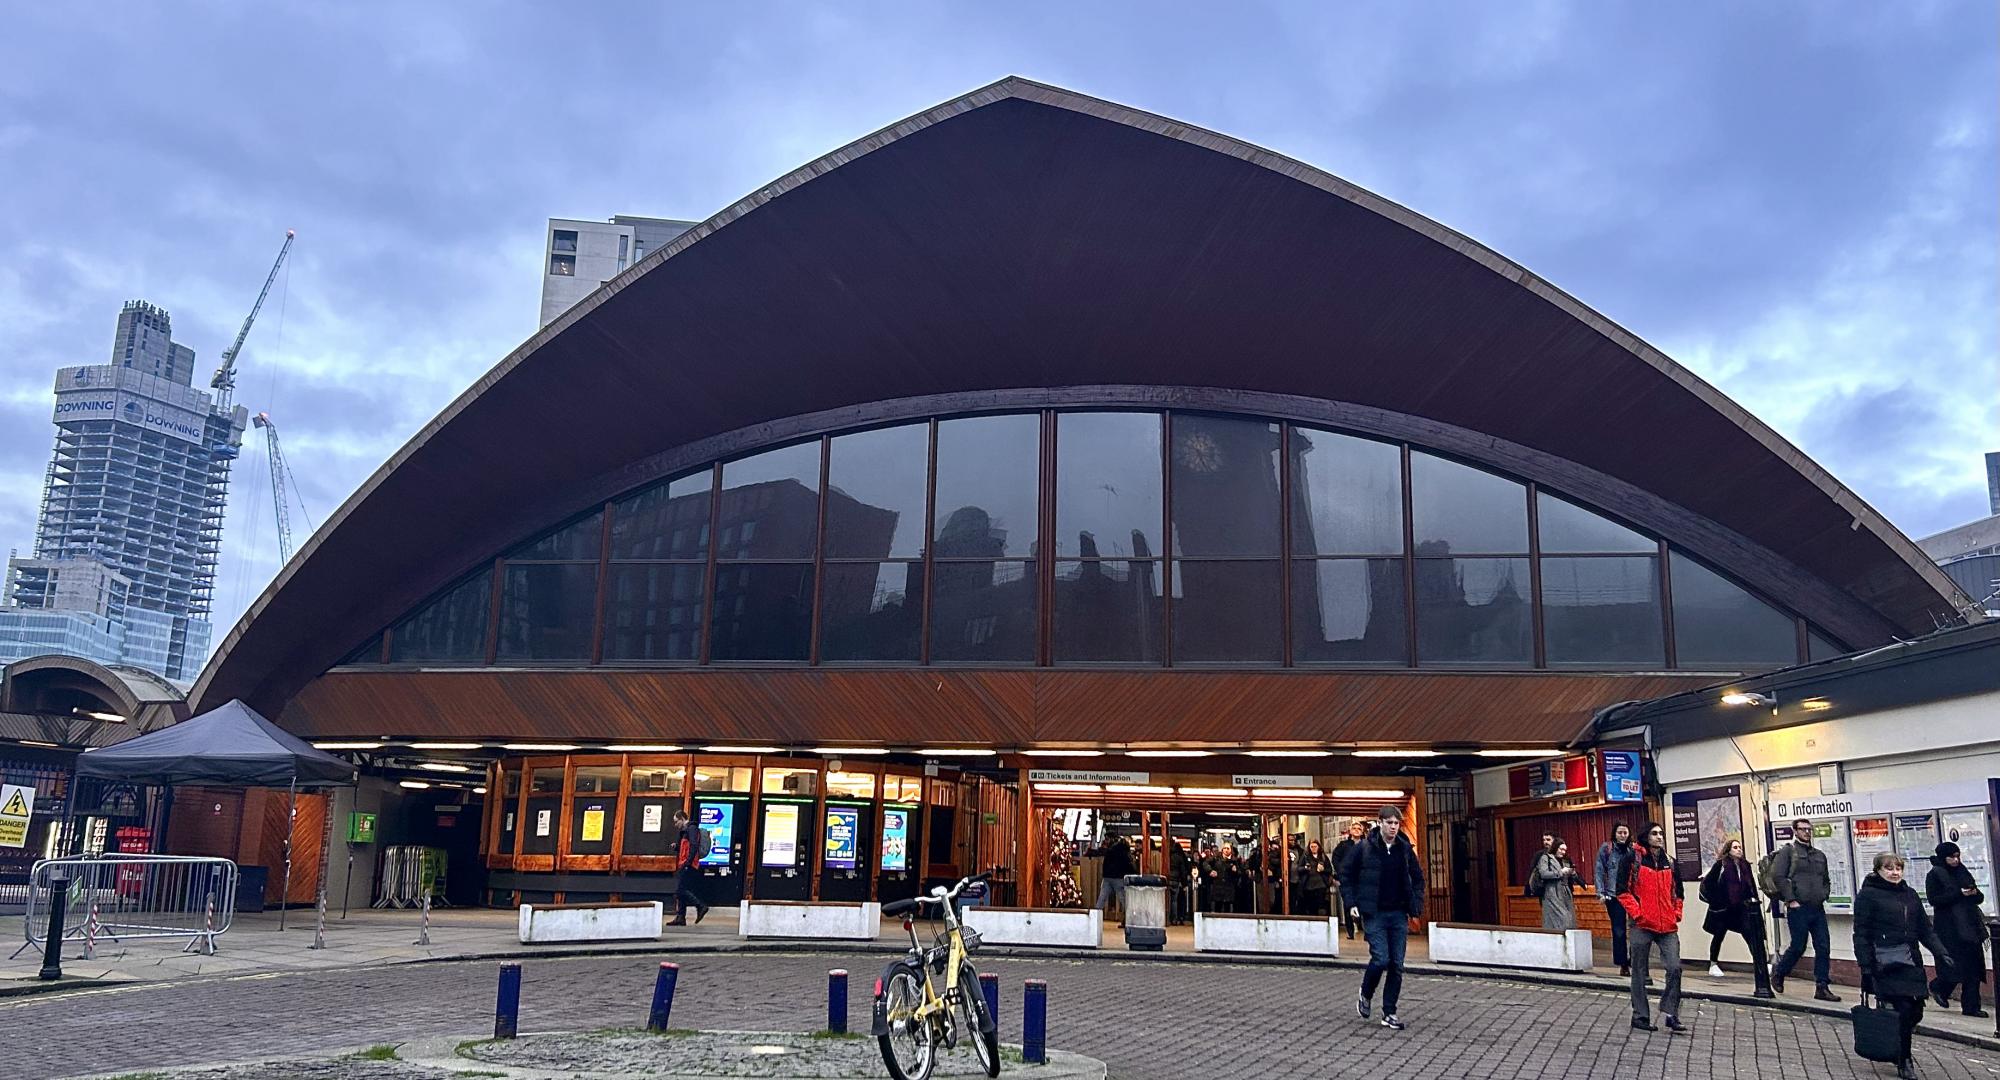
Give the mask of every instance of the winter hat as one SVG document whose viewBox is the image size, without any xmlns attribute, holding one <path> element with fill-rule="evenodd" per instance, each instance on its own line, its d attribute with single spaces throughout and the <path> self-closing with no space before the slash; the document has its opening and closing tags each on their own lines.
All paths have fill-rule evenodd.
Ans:
<svg viewBox="0 0 2000 1080">
<path fill-rule="evenodd" d="M 1934 857 L 1939 860 L 1961 855 L 1960 847 L 1954 843 L 1947 841 L 1939 844 L 1935 850 Z"/>
</svg>

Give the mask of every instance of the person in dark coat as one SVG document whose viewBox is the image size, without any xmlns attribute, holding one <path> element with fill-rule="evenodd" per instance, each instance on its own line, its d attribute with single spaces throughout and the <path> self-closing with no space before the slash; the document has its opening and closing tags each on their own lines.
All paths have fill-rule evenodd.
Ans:
<svg viewBox="0 0 2000 1080">
<path fill-rule="evenodd" d="M 1334 877 L 1333 862 L 1322 850 L 1320 840 L 1309 841 L 1306 851 L 1296 866 L 1301 902 L 1299 914 L 1323 916 L 1329 914 L 1329 897 Z"/>
<path fill-rule="evenodd" d="M 1117 834 L 1105 846 L 1086 852 L 1087 856 L 1102 856 L 1100 886 L 1095 906 L 1108 914 L 1113 899 L 1117 904 L 1121 925 L 1124 920 L 1126 877 L 1136 872 L 1133 854 L 1128 838 Z"/>
<path fill-rule="evenodd" d="M 1770 989 L 1762 907 L 1755 879 L 1755 868 L 1744 855 L 1742 841 L 1732 838 L 1702 880 L 1699 896 L 1709 906 L 1702 928 L 1711 935 L 1709 976 L 1719 978 L 1724 974 L 1719 965 L 1720 952 L 1727 933 L 1734 932 L 1742 937 L 1752 955 L 1756 998 L 1775 997 Z"/>
<path fill-rule="evenodd" d="M 1923 1014 L 1927 989 L 1923 957 L 1917 950 L 1919 943 L 1935 956 L 1942 975 L 1948 973 L 1953 960 L 1933 928 L 1916 891 L 1904 881 L 1905 860 L 1899 855 L 1886 852 L 1875 855 L 1873 872 L 1866 876 L 1855 900 L 1853 915 L 1855 955 L 1863 976 L 1863 991 L 1875 993 L 1883 1003 L 1897 1010 L 1902 1020 L 1898 1077 L 1913 1080 L 1917 1075 L 1911 1057 L 1911 1036 Z"/>
<path fill-rule="evenodd" d="M 1336 888 L 1338 875 L 1348 854 L 1366 837 L 1367 829 L 1364 823 L 1358 820 L 1351 823 L 1346 836 L 1336 844 L 1330 856 L 1336 877 Z M 1361 931 L 1360 920 L 1349 914 L 1352 908 L 1343 894 L 1340 903 L 1340 913 L 1348 940 L 1354 940 Z"/>
<path fill-rule="evenodd" d="M 1234 845 L 1225 843 L 1221 851 L 1202 861 L 1201 874 L 1209 911 L 1215 913 L 1234 913 L 1237 909 L 1238 886 L 1244 876 L 1241 865 L 1235 856 Z"/>
<path fill-rule="evenodd" d="M 1380 810 L 1378 827 L 1350 851 L 1339 870 L 1343 902 L 1364 921 L 1370 956 L 1357 1002 L 1357 1014 L 1369 1019 L 1373 994 L 1386 975 L 1381 1026 L 1400 1031 L 1406 1026 L 1397 1015 L 1410 919 L 1422 917 L 1426 886 L 1422 865 L 1408 837 L 1402 833 L 1402 812 L 1394 806 L 1385 806 Z"/>
<path fill-rule="evenodd" d="M 687 913 L 691 906 L 695 911 L 695 922 L 699 923 L 705 916 L 710 906 L 698 895 L 697 886 L 702 872 L 694 853 L 698 850 L 695 833 L 700 827 L 692 822 L 684 810 L 674 812 L 673 821 L 677 833 L 676 852 L 677 856 L 676 893 L 677 916 L 665 925 L 687 925 Z"/>
<path fill-rule="evenodd" d="M 1168 844 L 1170 878 L 1172 882 L 1173 912 L 1175 922 L 1184 923 L 1190 920 L 1191 890 L 1194 886 L 1194 865 L 1186 850 L 1178 843 L 1170 840 Z"/>
<path fill-rule="evenodd" d="M 1969 870 L 1963 866 L 1959 845 L 1946 841 L 1938 845 L 1925 884 L 1926 896 L 1934 912 L 1937 933 L 1955 963 L 1956 976 L 1946 980 L 1942 971 L 1931 985 L 1932 996 L 1941 1007 L 1948 1007 L 1954 984 L 1961 990 L 1961 1011 L 1968 1017 L 1984 1018 L 1989 1015 L 1981 1007 L 1981 988 L 1986 975 L 1984 945 L 1989 935 L 1981 910 L 1984 898 Z"/>
</svg>

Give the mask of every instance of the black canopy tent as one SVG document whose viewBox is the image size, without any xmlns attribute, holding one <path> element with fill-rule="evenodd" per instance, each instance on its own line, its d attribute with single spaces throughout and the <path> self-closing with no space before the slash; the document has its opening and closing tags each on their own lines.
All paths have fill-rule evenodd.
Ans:
<svg viewBox="0 0 2000 1080">
<path fill-rule="evenodd" d="M 351 763 L 317 749 L 280 728 L 238 699 L 170 727 L 108 747 L 86 751 L 78 758 L 77 775 L 161 786 L 196 784 L 241 787 L 287 787 L 290 794 L 285 851 L 285 872 L 280 904 L 280 930 L 284 925 L 292 865 L 291 824 L 296 822 L 296 796 L 299 789 L 353 785 L 357 770 Z M 318 897 L 322 913 L 326 885 L 325 858 L 327 845 L 323 842 Z"/>
</svg>

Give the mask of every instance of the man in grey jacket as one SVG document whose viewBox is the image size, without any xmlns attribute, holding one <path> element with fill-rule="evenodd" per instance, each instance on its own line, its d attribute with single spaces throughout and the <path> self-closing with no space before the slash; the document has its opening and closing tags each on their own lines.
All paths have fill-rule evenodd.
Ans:
<svg viewBox="0 0 2000 1080">
<path fill-rule="evenodd" d="M 1771 988 L 1782 995 L 1786 977 L 1803 955 L 1809 934 L 1814 952 L 1815 1000 L 1840 1001 L 1830 990 L 1829 930 L 1824 906 L 1831 889 L 1826 855 L 1812 846 L 1813 831 L 1811 821 L 1802 819 L 1793 822 L 1793 839 L 1773 858 L 1772 871 L 1781 900 L 1785 903 L 1789 942 L 1772 973 Z"/>
</svg>

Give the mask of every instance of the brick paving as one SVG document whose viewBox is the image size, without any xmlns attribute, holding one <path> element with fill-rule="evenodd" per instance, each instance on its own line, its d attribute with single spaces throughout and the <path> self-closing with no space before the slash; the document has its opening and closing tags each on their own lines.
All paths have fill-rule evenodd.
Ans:
<svg viewBox="0 0 2000 1080">
<path fill-rule="evenodd" d="M 1853 1058 L 1844 1018 L 1690 1000 L 1682 1017 L 1696 1028 L 1688 1037 L 1631 1032 L 1625 997 L 1596 990 L 1515 983 L 1468 976 L 1412 975 L 1401 1011 L 1410 1030 L 1390 1032 L 1352 1015 L 1359 971 L 1133 961 L 1101 956 L 1039 959 L 992 956 L 979 965 L 1002 975 L 1002 1038 L 1018 1040 L 1021 980 L 1040 977 L 1050 982 L 1050 1044 L 1108 1061 L 1113 1077 L 1237 1076 L 1302 1077 L 1683 1078 L 1892 1077 L 1893 1070 Z M 467 962 L 187 979 L 0 1000 L 0 1055 L 9 1076 L 53 1077 L 331 1051 L 385 1042 L 490 1031 L 495 964 Z M 767 954 L 685 955 L 672 1023 L 686 1027 L 810 1031 L 824 1024 L 824 971 L 841 965 L 853 970 L 851 1016 L 859 1024 L 881 955 Z M 581 1030 L 643 1024 L 657 959 L 635 956 L 526 961 L 521 1020 L 523 1030 Z M 1990 1078 L 2000 1073 L 2000 1054 L 1920 1037 L 1917 1062 L 1925 1077 Z"/>
</svg>

